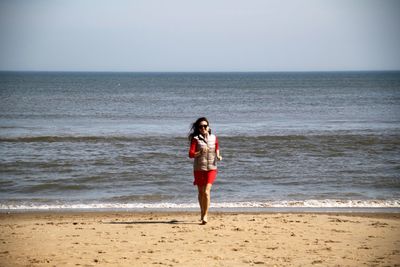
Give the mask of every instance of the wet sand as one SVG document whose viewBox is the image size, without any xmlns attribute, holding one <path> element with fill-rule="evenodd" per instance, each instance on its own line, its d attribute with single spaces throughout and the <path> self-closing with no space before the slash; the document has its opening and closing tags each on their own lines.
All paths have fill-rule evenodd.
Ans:
<svg viewBox="0 0 400 267">
<path fill-rule="evenodd" d="M 400 214 L 313 213 L 211 213 L 208 225 L 200 225 L 198 213 L 183 212 L 132 213 L 128 212 L 100 212 L 40 213 L 30 213 L 0 214 L 0 266 L 364 266 L 400 266 Z"/>
</svg>

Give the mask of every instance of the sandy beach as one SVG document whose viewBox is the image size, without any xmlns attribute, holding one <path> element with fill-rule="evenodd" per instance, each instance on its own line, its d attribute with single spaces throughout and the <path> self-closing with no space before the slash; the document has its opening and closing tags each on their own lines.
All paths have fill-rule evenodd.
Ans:
<svg viewBox="0 0 400 267">
<path fill-rule="evenodd" d="M 381 214 L 297 213 L 210 213 L 210 222 L 206 225 L 199 225 L 198 213 L 182 212 L 133 213 L 129 212 L 99 212 L 43 213 L 0 213 L 0 266 L 7 266 L 400 266 L 400 214 Z"/>
</svg>

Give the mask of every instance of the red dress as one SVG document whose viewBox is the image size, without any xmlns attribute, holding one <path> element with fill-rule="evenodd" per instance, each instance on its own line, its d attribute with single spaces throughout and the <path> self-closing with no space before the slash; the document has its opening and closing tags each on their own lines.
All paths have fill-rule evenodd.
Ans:
<svg viewBox="0 0 400 267">
<path fill-rule="evenodd" d="M 216 178 L 217 174 L 217 170 L 211 170 L 207 171 L 195 170 L 194 173 L 194 180 L 193 184 L 196 185 L 201 186 L 205 186 L 208 184 L 213 184 Z M 195 156 L 197 144 L 197 140 L 196 139 L 192 139 L 189 152 L 189 156 L 190 158 L 194 158 Z M 218 139 L 216 137 L 215 147 L 216 151 L 219 149 L 218 143 Z"/>
</svg>

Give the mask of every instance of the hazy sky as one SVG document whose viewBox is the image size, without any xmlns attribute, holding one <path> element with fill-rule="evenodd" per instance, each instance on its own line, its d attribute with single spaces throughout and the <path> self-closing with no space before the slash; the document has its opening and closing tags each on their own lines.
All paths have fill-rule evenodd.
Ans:
<svg viewBox="0 0 400 267">
<path fill-rule="evenodd" d="M 324 70 L 400 70 L 400 1 L 376 0 L 278 0 L 274 1 L 264 0 L 125 0 L 25 0 L 0 0 L 0 70 L 135 71 L 301 71 Z"/>
</svg>

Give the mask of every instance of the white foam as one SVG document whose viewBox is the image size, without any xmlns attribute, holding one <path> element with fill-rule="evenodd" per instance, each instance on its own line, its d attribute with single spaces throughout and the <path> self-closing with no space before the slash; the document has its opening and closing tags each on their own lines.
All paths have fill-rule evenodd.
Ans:
<svg viewBox="0 0 400 267">
<path fill-rule="evenodd" d="M 247 202 L 216 202 L 211 204 L 211 208 L 224 208 L 233 209 L 238 208 L 243 209 L 250 208 L 400 208 L 400 199 L 388 200 L 338 200 L 327 199 L 323 200 L 309 200 L 295 201 L 291 200 L 283 201 Z M 6 204 L 0 203 L 0 210 L 86 210 L 109 209 L 131 209 L 135 210 L 154 209 L 176 209 L 180 210 L 187 209 L 193 209 L 198 208 L 198 203 L 171 203 L 167 202 L 165 203 L 99 203 L 77 204 L 11 204 Z"/>
<path fill-rule="evenodd" d="M 326 199 L 324 200 L 309 200 L 295 201 L 291 200 L 283 201 L 252 202 L 226 203 L 218 203 L 214 204 L 215 207 L 250 208 L 315 208 L 400 208 L 400 200 L 338 200 Z"/>
</svg>

